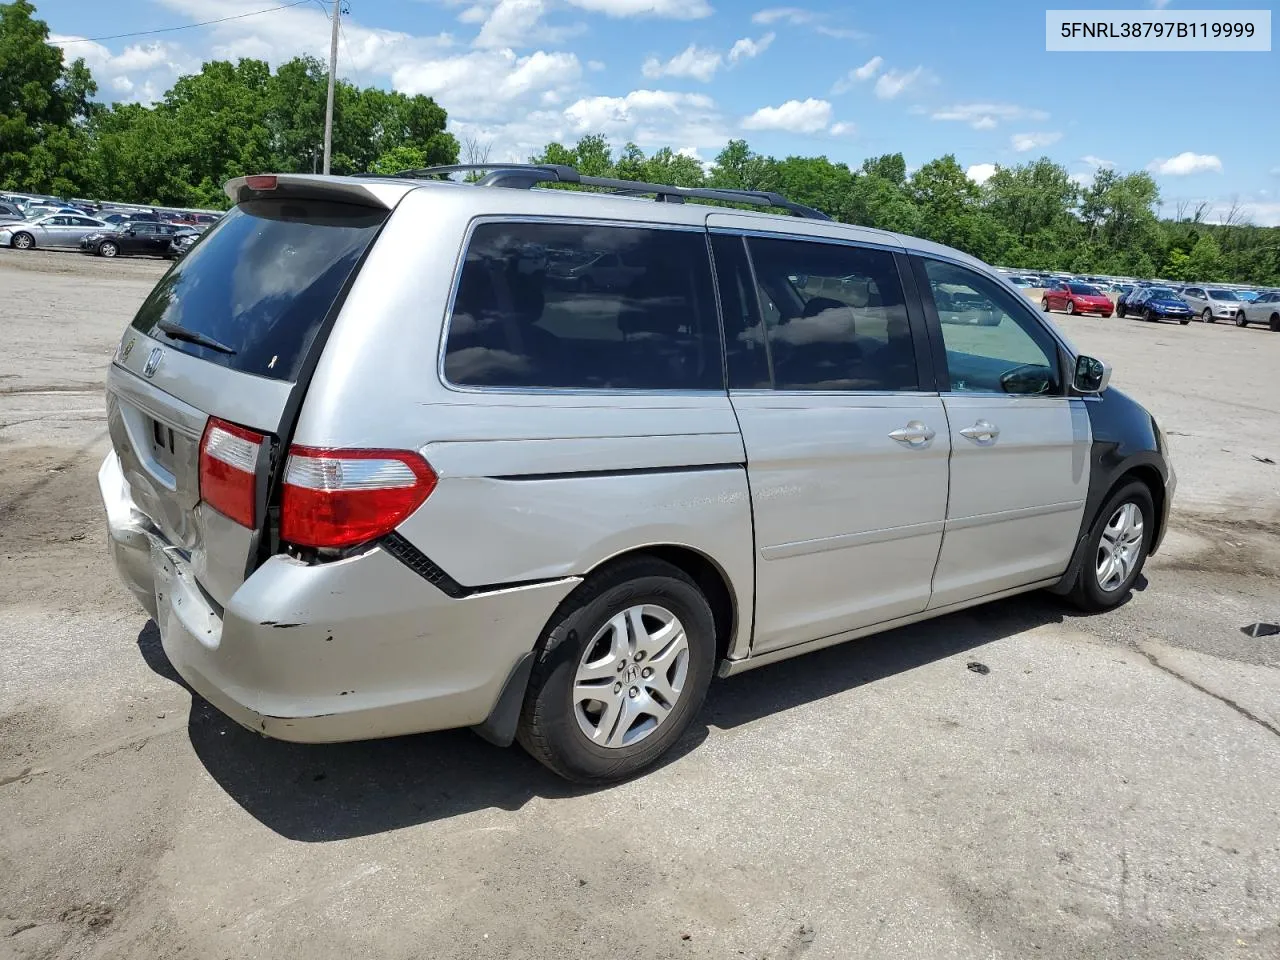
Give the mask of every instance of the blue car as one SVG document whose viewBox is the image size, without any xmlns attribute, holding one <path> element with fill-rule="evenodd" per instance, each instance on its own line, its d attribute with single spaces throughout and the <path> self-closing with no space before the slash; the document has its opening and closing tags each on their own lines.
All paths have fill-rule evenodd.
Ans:
<svg viewBox="0 0 1280 960">
<path fill-rule="evenodd" d="M 1189 324 L 1193 314 L 1191 307 L 1169 287 L 1149 287 L 1136 290 L 1119 304 L 1117 311 L 1120 316 L 1132 315 L 1143 320 L 1152 321 L 1175 320 L 1184 325 Z"/>
</svg>

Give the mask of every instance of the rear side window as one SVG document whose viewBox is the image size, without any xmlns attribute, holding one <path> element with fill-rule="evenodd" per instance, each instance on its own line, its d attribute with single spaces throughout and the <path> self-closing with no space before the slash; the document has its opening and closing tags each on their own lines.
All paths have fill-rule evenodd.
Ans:
<svg viewBox="0 0 1280 960">
<path fill-rule="evenodd" d="M 695 232 L 598 225 L 525 222 L 481 224 L 473 232 L 458 285 L 447 337 L 444 367 L 446 379 L 455 385 L 587 389 L 690 390 L 724 388 L 720 339 L 705 235 Z"/>
<path fill-rule="evenodd" d="M 867 391 L 874 392 L 918 390 L 919 375 L 901 280 L 893 255 L 889 251 L 816 241 L 751 237 L 746 240 L 757 283 L 759 320 L 744 329 L 726 331 L 744 347 L 750 343 L 765 344 L 775 390 Z"/>
<path fill-rule="evenodd" d="M 387 215 L 387 211 L 328 201 L 285 199 L 251 201 L 232 210 L 158 283 L 133 320 L 135 330 L 170 343 L 172 348 L 247 373 L 292 382 L 316 332 Z M 167 336 L 156 324 L 168 322 L 224 345 L 225 351 Z"/>
</svg>

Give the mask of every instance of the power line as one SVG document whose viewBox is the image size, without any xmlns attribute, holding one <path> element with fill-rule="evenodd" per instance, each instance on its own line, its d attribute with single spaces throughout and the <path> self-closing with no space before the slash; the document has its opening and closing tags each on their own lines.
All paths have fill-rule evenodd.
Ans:
<svg viewBox="0 0 1280 960">
<path fill-rule="evenodd" d="M 302 5 L 311 0 L 293 0 L 295 1 L 270 8 L 201 22 L 151 30 L 96 37 L 71 39 L 58 41 L 56 45 L 61 46 L 78 43 L 120 39 L 179 31 L 243 19 Z"/>
</svg>

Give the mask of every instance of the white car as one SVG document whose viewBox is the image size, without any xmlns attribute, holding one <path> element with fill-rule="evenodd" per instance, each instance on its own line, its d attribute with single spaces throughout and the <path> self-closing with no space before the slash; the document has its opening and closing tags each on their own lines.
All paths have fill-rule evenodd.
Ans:
<svg viewBox="0 0 1280 960">
<path fill-rule="evenodd" d="M 1224 288 L 1191 285 L 1184 288 L 1180 294 L 1196 314 L 1197 318 L 1207 323 L 1213 323 L 1220 319 L 1235 321 L 1239 315 L 1242 305 L 1235 292 Z"/>
</svg>

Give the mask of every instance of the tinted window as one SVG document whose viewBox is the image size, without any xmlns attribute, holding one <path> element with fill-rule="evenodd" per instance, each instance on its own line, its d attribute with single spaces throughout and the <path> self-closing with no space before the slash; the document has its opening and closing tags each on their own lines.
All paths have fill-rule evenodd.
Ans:
<svg viewBox="0 0 1280 960">
<path fill-rule="evenodd" d="M 1211 298 L 1215 300 L 1228 301 L 1235 301 L 1238 299 L 1233 291 L 1218 289 L 1211 289 L 1209 292 Z"/>
<path fill-rule="evenodd" d="M 1024 394 L 1050 394 L 1060 392 L 1056 342 L 1040 324 L 1037 317 L 1016 301 L 1015 296 L 994 281 L 972 270 L 949 263 L 927 259 L 923 262 L 941 325 L 952 391 Z"/>
<path fill-rule="evenodd" d="M 595 389 L 723 389 L 723 375 L 719 333 L 705 236 L 698 232 L 555 223 L 488 223 L 474 230 L 459 281 L 446 344 L 445 371 L 448 381 L 458 385 Z"/>
<path fill-rule="evenodd" d="M 1068 285 L 1069 289 L 1071 293 L 1083 296 L 1102 296 L 1101 291 L 1096 287 L 1089 284 L 1072 283 Z"/>
<path fill-rule="evenodd" d="M 80 226 L 91 227 L 100 226 L 99 222 L 93 219 L 82 217 L 74 217 L 70 218 L 75 225 Z"/>
<path fill-rule="evenodd" d="M 166 335 L 155 326 L 160 320 L 171 322 L 214 339 L 236 351 L 232 355 L 173 338 L 169 342 L 173 348 L 240 371 L 283 380 L 294 380 L 306 349 L 386 215 L 386 211 L 345 204 L 297 199 L 252 201 L 235 208 L 159 282 L 134 318 L 133 328 L 164 341 Z"/>
<path fill-rule="evenodd" d="M 918 373 L 903 291 L 893 255 L 886 251 L 816 241 L 749 237 L 747 243 L 756 279 L 757 314 L 752 325 L 730 333 L 737 342 L 730 349 L 741 352 L 752 346 L 766 348 L 773 386 L 782 390 L 893 391 L 919 389 Z"/>
</svg>

